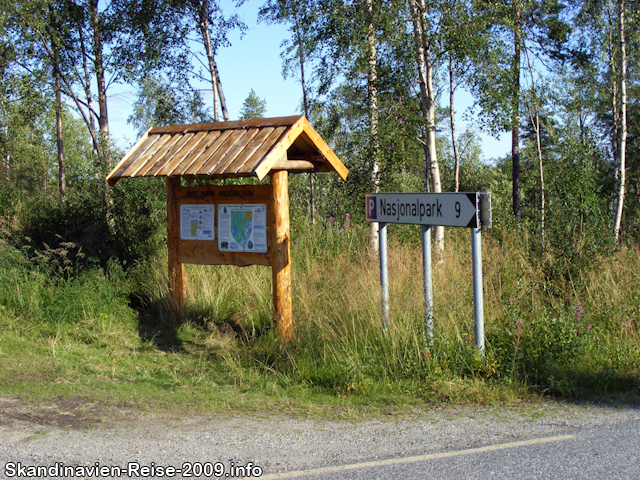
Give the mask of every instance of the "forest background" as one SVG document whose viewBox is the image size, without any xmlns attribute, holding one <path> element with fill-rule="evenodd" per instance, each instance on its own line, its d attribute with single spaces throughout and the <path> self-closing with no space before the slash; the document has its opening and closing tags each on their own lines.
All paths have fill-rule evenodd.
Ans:
<svg viewBox="0 0 640 480">
<path fill-rule="evenodd" d="M 163 398 L 167 391 L 203 406 L 238 404 L 241 398 L 272 405 L 291 398 L 382 405 L 449 400 L 511 401 L 534 392 L 569 396 L 636 395 L 640 386 L 640 98 L 638 2 L 533 0 L 407 1 L 270 0 L 254 10 L 260 21 L 288 26 L 291 37 L 282 45 L 283 72 L 299 82 L 300 109 L 351 171 L 346 183 L 330 175 L 294 176 L 290 183 L 296 340 L 282 344 L 270 327 L 270 280 L 265 268 L 191 267 L 187 269 L 187 308 L 174 313 L 167 302 L 165 190 L 162 180 L 123 181 L 111 190 L 103 179 L 124 153 L 110 135 L 108 98 L 115 85 L 136 85 L 137 97 L 128 123 L 140 134 L 151 126 L 230 120 L 216 54 L 232 47 L 230 35 L 247 27 L 214 0 L 10 1 L 0 10 L 0 313 L 0 381 L 3 391 L 39 396 L 73 392 L 96 398 Z M 492 191 L 494 228 L 484 231 L 487 340 L 484 358 L 473 345 L 469 254 L 466 232 L 436 228 L 435 339 L 432 346 L 424 336 L 418 233 L 412 225 L 391 227 L 392 329 L 381 330 L 376 267 L 377 225 L 364 222 L 365 191 Z M 511 135 L 511 155 L 485 161 L 478 133 Z M 473 96 L 473 108 L 465 115 L 477 127 L 456 131 L 456 88 Z M 265 103 L 252 90 L 240 113 L 241 119 L 264 116 Z M 202 96 L 202 82 L 209 82 L 212 96 Z"/>
</svg>

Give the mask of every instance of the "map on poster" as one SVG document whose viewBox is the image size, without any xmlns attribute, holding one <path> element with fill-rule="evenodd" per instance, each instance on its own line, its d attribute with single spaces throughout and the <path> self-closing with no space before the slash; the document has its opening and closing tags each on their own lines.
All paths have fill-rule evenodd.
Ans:
<svg viewBox="0 0 640 480">
<path fill-rule="evenodd" d="M 214 205 L 181 204 L 180 207 L 180 238 L 183 240 L 215 240 L 214 227 Z"/>
<path fill-rule="evenodd" d="M 267 217 L 266 204 L 218 204 L 218 246 L 220 251 L 241 252 L 250 252 L 267 253 L 266 219 Z"/>
</svg>

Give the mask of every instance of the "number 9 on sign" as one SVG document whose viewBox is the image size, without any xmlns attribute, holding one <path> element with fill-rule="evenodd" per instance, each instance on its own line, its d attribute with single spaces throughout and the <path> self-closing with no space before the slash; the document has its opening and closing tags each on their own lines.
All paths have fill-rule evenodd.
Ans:
<svg viewBox="0 0 640 480">
<path fill-rule="evenodd" d="M 461 213 L 461 206 L 460 202 L 456 201 L 455 204 L 456 218 L 459 218 Z"/>
</svg>

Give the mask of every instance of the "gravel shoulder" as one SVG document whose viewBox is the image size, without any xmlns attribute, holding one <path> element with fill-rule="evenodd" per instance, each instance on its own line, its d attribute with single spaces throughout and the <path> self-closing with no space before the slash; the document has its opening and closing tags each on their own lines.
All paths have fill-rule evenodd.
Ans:
<svg viewBox="0 0 640 480">
<path fill-rule="evenodd" d="M 29 405 L 15 399 L 0 396 L 0 478 L 7 478 L 4 467 L 9 462 L 21 462 L 27 465 L 50 465 L 58 461 L 68 465 L 125 465 L 129 462 L 178 466 L 185 462 L 221 462 L 242 465 L 252 461 L 267 473 L 314 468 L 332 464 L 353 463 L 401 455 L 415 455 L 476 447 L 535 437 L 558 435 L 578 429 L 631 422 L 640 419 L 640 406 L 634 405 L 615 407 L 603 405 L 578 405 L 547 400 L 539 403 L 510 407 L 451 406 L 429 409 L 397 417 L 387 416 L 356 421 L 316 419 L 264 414 L 231 416 L 222 414 L 169 416 L 142 412 L 125 407 L 102 407 L 86 403 L 79 399 L 66 399 L 50 404 Z"/>
</svg>

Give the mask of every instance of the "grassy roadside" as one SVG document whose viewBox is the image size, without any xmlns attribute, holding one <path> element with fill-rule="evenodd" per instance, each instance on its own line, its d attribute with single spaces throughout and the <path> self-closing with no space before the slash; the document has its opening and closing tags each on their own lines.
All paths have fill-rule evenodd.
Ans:
<svg viewBox="0 0 640 480">
<path fill-rule="evenodd" d="M 390 233 L 391 327 L 387 335 L 381 330 L 377 263 L 366 256 L 366 232 L 347 221 L 347 225 L 330 225 L 314 229 L 303 223 L 294 227 L 293 258 L 295 341 L 282 345 L 270 327 L 270 269 L 262 267 L 214 267 L 186 266 L 188 303 L 183 316 L 171 312 L 166 301 L 166 261 L 161 258 L 124 271 L 118 266 L 80 271 L 64 264 L 1 244 L 0 275 L 0 393 L 37 401 L 64 396 L 78 396 L 96 401 L 171 412 L 236 411 L 272 411 L 350 416 L 360 411 L 400 411 L 440 403 L 512 403 L 546 394 L 569 398 L 591 398 L 603 395 L 638 395 L 640 377 L 640 250 L 627 249 L 610 258 L 593 258 L 584 266 L 565 275 L 552 275 L 560 258 L 533 258 L 524 238 L 484 236 L 484 262 L 487 353 L 483 361 L 474 348 L 470 248 L 467 232 L 449 230 L 443 260 L 434 270 L 435 343 L 429 349 L 424 337 L 420 246 L 404 238 L 417 238 L 407 226 Z M 64 251 L 54 258 L 65 259 Z"/>
</svg>

